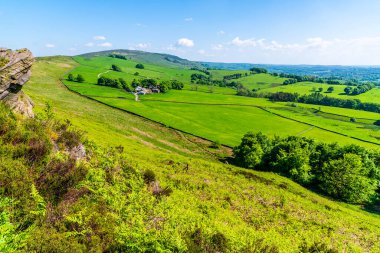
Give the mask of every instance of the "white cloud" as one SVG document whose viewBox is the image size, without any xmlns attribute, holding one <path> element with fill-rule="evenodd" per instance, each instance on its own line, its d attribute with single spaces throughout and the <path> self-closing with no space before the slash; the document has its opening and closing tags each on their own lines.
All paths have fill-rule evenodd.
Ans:
<svg viewBox="0 0 380 253">
<path fill-rule="evenodd" d="M 103 47 L 112 47 L 113 46 L 112 43 L 108 42 L 103 42 L 105 43 L 98 44 L 98 46 Z"/>
<path fill-rule="evenodd" d="M 214 50 L 219 51 L 224 49 L 224 46 L 221 44 L 217 44 L 212 46 L 212 50 Z"/>
<path fill-rule="evenodd" d="M 199 52 L 198 53 L 202 55 L 206 54 L 206 51 L 202 49 L 197 51 Z"/>
<path fill-rule="evenodd" d="M 149 43 L 138 43 L 138 44 L 131 46 L 128 47 L 129 50 L 143 50 L 147 49 L 151 47 L 151 44 Z"/>
<path fill-rule="evenodd" d="M 136 45 L 136 47 L 142 49 L 146 49 L 150 47 L 150 44 L 148 43 L 140 43 Z"/>
<path fill-rule="evenodd" d="M 55 45 L 50 43 L 48 43 L 44 45 L 46 46 L 44 47 L 49 48 L 55 48 Z"/>
<path fill-rule="evenodd" d="M 189 22 L 193 21 L 193 18 L 191 17 L 187 17 L 189 18 L 185 18 L 184 21 Z"/>
<path fill-rule="evenodd" d="M 354 65 L 358 64 L 367 65 L 380 65 L 380 58 L 373 57 L 380 54 L 380 36 L 375 37 L 341 38 L 326 39 L 319 37 L 306 38 L 304 41 L 295 43 L 286 43 L 273 40 L 249 38 L 243 39 L 237 37 L 226 44 L 233 47 L 229 47 L 240 54 L 239 58 L 247 60 L 248 57 L 257 61 L 268 63 L 301 64 L 333 64 Z"/>
<path fill-rule="evenodd" d="M 69 48 L 68 50 L 73 52 L 77 51 L 77 48 L 71 47 L 73 48 Z"/>
<path fill-rule="evenodd" d="M 221 30 L 216 33 L 219 35 L 224 35 L 225 33 L 225 31 Z"/>
<path fill-rule="evenodd" d="M 248 39 L 242 40 L 238 37 L 234 38 L 231 42 L 231 44 L 232 44 L 239 47 L 254 47 L 258 44 L 257 43 L 255 39 Z"/>
<path fill-rule="evenodd" d="M 93 39 L 97 41 L 101 40 L 105 41 L 103 40 L 106 40 L 106 37 L 104 36 L 94 36 Z"/>
<path fill-rule="evenodd" d="M 92 42 L 88 42 L 90 43 L 86 43 L 85 46 L 88 47 L 93 47 L 94 45 L 94 43 Z"/>
<path fill-rule="evenodd" d="M 177 42 L 177 44 L 176 45 L 180 47 L 193 47 L 194 45 L 194 41 L 190 39 L 186 38 L 180 38 Z"/>
</svg>

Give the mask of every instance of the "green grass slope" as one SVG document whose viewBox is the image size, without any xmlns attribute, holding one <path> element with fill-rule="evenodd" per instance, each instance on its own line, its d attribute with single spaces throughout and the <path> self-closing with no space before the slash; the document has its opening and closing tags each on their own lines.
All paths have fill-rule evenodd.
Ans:
<svg viewBox="0 0 380 253">
<path fill-rule="evenodd" d="M 131 60 L 142 62 L 150 64 L 159 65 L 170 67 L 185 68 L 198 67 L 202 67 L 200 63 L 190 61 L 173 55 L 147 52 L 143 51 L 133 50 L 118 49 L 116 50 L 111 50 L 92 53 L 83 54 L 80 56 L 87 58 L 91 58 L 97 56 L 107 56 L 111 54 L 120 54 L 125 56 Z"/>
<path fill-rule="evenodd" d="M 97 250 L 102 251 L 122 250 L 128 252 L 144 251 L 155 252 L 294 252 L 333 249 L 337 252 L 380 252 L 380 220 L 378 215 L 363 211 L 359 207 L 332 201 L 311 192 L 285 178 L 269 173 L 250 171 L 221 163 L 213 159 L 202 140 L 187 136 L 138 117 L 112 108 L 78 95 L 69 91 L 58 80 L 65 72 L 78 65 L 72 59 L 62 58 L 41 58 L 34 64 L 32 80 L 25 87 L 25 91 L 36 102 L 36 111 L 42 112 L 46 101 L 52 103 L 57 118 L 70 119 L 76 127 L 87 132 L 89 139 L 101 145 L 123 145 L 125 152 L 123 159 L 128 167 L 141 172 L 149 169 L 155 172 L 160 185 L 170 187 L 173 193 L 158 199 L 152 196 L 151 189 L 136 178 L 124 175 L 115 162 L 96 163 L 80 183 L 81 186 L 95 189 L 89 197 L 83 196 L 67 207 L 69 212 L 61 218 L 67 227 L 51 227 L 64 237 L 57 236 L 55 241 L 61 238 L 83 244 L 83 251 Z M 37 228 L 35 234 L 40 236 L 37 245 L 50 235 Z M 70 251 L 71 244 L 60 250 L 61 252 Z M 12 224 L 11 219 L 6 225 Z"/>
</svg>

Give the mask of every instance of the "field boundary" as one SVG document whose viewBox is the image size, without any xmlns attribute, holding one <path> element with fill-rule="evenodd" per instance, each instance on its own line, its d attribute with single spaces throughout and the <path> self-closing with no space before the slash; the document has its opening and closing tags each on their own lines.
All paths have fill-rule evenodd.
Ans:
<svg viewBox="0 0 380 253">
<path fill-rule="evenodd" d="M 142 100 L 145 102 L 161 102 L 168 103 L 187 104 L 202 105 L 211 106 L 233 106 L 250 107 L 254 107 L 265 111 L 269 113 L 285 119 L 289 120 L 303 124 L 322 130 L 342 136 L 354 139 L 360 141 L 380 146 L 380 144 L 378 143 L 348 135 L 332 130 L 321 127 L 310 123 L 291 118 L 274 112 L 269 110 L 262 106 L 253 105 L 235 104 L 231 103 L 227 104 L 221 103 L 213 103 L 191 102 L 175 101 L 171 101 L 155 99 L 150 99 L 148 100 Z M 108 105 L 109 104 L 105 103 L 95 99 L 96 97 L 103 98 L 119 99 L 132 100 L 134 99 L 132 99 L 124 97 L 117 97 L 95 96 L 88 96 L 80 94 L 83 96 L 85 96 L 101 103 Z M 134 114 L 133 112 L 128 111 L 124 109 L 121 110 Z M 151 120 L 141 115 L 138 115 L 142 117 Z M 113 106 L 109 105 L 110 106 L 114 108 L 118 108 Z M 183 131 L 175 128 L 172 128 L 181 131 Z M 340 115 L 338 116 L 342 116 L 346 117 L 344 115 Z M 187 133 L 193 135 L 195 134 Z M 159 123 L 163 124 L 162 122 Z"/>
</svg>

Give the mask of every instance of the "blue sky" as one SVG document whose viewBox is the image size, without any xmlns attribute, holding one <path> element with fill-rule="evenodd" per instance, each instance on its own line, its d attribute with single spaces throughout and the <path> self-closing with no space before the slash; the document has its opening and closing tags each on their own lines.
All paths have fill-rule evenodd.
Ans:
<svg viewBox="0 0 380 253">
<path fill-rule="evenodd" d="M 38 56 L 62 54 L 73 55 L 88 52 L 112 49 L 136 49 L 148 51 L 169 53 L 193 60 L 285 64 L 331 64 L 354 65 L 380 65 L 380 1 L 372 0 L 291 0 L 267 0 L 263 1 L 245 0 L 146 0 L 142 1 L 88 0 L 43 1 L 37 0 L 0 0 L 0 46 L 15 49 L 25 47 L 29 48 Z"/>
</svg>

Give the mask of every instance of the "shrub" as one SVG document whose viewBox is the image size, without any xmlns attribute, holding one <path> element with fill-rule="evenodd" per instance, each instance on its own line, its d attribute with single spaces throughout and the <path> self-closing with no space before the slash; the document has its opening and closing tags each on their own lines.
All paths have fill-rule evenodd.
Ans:
<svg viewBox="0 0 380 253">
<path fill-rule="evenodd" d="M 211 238 L 206 235 L 201 228 L 197 228 L 189 237 L 189 239 L 187 244 L 189 252 L 221 252 L 219 253 L 227 252 L 227 243 L 228 243 L 227 239 L 222 233 L 218 232 L 215 234 L 211 236 Z"/>
<path fill-rule="evenodd" d="M 112 64 L 111 69 L 114 71 L 118 72 L 122 72 L 121 68 L 118 66 L 114 64 Z"/>
<path fill-rule="evenodd" d="M 144 170 L 143 176 L 144 182 L 148 184 L 155 181 L 156 180 L 156 176 L 154 172 L 155 171 L 150 170 L 146 170 L 145 172 Z"/>
<path fill-rule="evenodd" d="M 221 145 L 219 141 L 214 141 L 216 142 L 212 142 L 210 146 L 210 148 L 217 149 L 218 149 L 222 146 Z"/>
<path fill-rule="evenodd" d="M 138 64 L 137 63 L 135 67 L 138 69 L 144 69 L 145 68 L 143 64 L 139 63 Z"/>
<path fill-rule="evenodd" d="M 83 83 L 85 81 L 84 77 L 80 74 L 78 74 L 76 78 L 76 81 L 80 83 Z"/>
<path fill-rule="evenodd" d="M 59 136 L 56 142 L 62 144 L 69 149 L 71 149 L 81 144 L 81 141 L 83 136 L 83 132 L 79 130 L 75 129 L 63 129 L 59 134 Z"/>
<path fill-rule="evenodd" d="M 70 81 L 75 81 L 73 74 L 70 73 L 68 76 L 67 80 Z"/>
<path fill-rule="evenodd" d="M 76 162 L 75 159 L 68 158 L 63 160 L 57 159 L 53 160 L 49 163 L 44 171 L 37 180 L 37 185 L 43 195 L 49 198 L 50 201 L 56 202 L 61 199 L 64 194 L 66 194 L 69 189 L 74 186 L 84 178 L 86 174 L 87 170 L 82 166 L 76 166 Z"/>
<path fill-rule="evenodd" d="M 47 140 L 42 138 L 35 137 L 31 139 L 30 139 L 28 143 L 28 148 L 25 154 L 26 159 L 31 163 L 35 163 L 43 161 L 45 157 L 49 154 L 51 149 L 51 145 Z"/>
<path fill-rule="evenodd" d="M 0 57 L 0 68 L 5 66 L 9 61 L 8 59 L 4 57 Z"/>
</svg>

